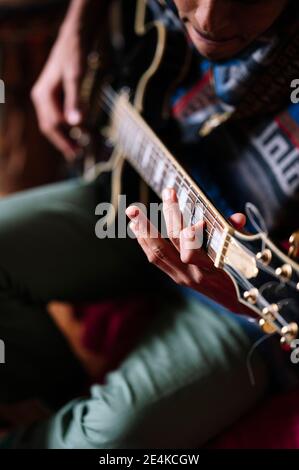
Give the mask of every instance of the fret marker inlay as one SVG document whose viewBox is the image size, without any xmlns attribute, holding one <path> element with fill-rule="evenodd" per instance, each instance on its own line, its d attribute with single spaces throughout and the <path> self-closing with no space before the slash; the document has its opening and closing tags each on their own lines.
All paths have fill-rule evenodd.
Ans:
<svg viewBox="0 0 299 470">
<path fill-rule="evenodd" d="M 157 164 L 157 166 L 154 175 L 154 182 L 159 185 L 161 182 L 165 165 L 164 161 L 161 159 L 160 159 Z"/>
<path fill-rule="evenodd" d="M 146 168 L 148 165 L 150 158 L 150 157 L 152 153 L 152 149 L 153 149 L 151 144 L 149 143 L 146 148 L 142 159 L 142 163 L 141 163 L 143 168 Z"/>
<path fill-rule="evenodd" d="M 188 193 L 186 189 L 185 188 L 181 188 L 178 195 L 179 205 L 181 211 L 184 211 L 188 198 Z"/>
</svg>

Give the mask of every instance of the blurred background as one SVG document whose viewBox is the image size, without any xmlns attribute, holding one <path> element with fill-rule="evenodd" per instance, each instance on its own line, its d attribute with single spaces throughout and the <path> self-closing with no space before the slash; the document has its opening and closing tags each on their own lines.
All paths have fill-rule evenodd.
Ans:
<svg viewBox="0 0 299 470">
<path fill-rule="evenodd" d="M 68 6 L 69 0 L 0 0 L 0 78 L 5 82 L 5 104 L 0 104 L 0 196 L 5 197 L 18 191 L 57 181 L 69 177 L 68 168 L 63 157 L 40 133 L 30 94 L 32 87 L 39 75 L 46 61 Z M 58 326 L 62 330 L 76 354 L 87 370 L 92 380 L 97 379 L 102 375 L 107 366 L 105 351 L 98 349 L 95 341 L 92 348 L 85 345 L 86 323 L 82 321 L 82 312 L 76 312 L 74 306 L 60 304 L 53 302 L 48 308 L 49 313 L 55 320 Z M 14 406 L 4 407 L 0 405 L 0 422 L 8 426 L 32 421 L 40 417 L 43 412 L 38 403 L 21 403 Z M 95 310 L 91 309 L 90 315 L 94 317 Z"/>
<path fill-rule="evenodd" d="M 55 38 L 68 4 L 68 0 L 0 0 L 0 75 L 5 84 L 6 98 L 6 103 L 0 107 L 0 192 L 2 196 L 24 189 L 55 181 L 63 177 L 64 167 L 64 159 L 48 141 L 39 132 L 30 94 L 31 89 L 43 67 Z"/>
</svg>

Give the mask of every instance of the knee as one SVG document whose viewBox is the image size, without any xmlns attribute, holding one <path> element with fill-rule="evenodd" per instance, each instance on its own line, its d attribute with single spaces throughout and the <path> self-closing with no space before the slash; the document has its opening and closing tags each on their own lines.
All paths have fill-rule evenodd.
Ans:
<svg viewBox="0 0 299 470">
<path fill-rule="evenodd" d="M 101 386 L 93 386 L 92 395 L 89 399 L 82 399 L 76 400 L 68 404 L 61 410 L 49 421 L 47 431 L 42 433 L 45 437 L 45 441 L 41 444 L 41 448 L 56 449 L 68 449 L 72 448 L 87 449 L 92 449 L 137 448 L 142 446 L 140 440 L 142 433 L 138 430 L 140 422 L 140 411 L 118 391 L 110 393 L 110 391 Z"/>
<path fill-rule="evenodd" d="M 82 404 L 81 413 L 79 411 L 79 416 L 82 414 L 83 431 L 85 438 L 81 445 L 94 448 L 137 448 L 142 446 L 141 439 L 143 434 L 140 429 L 143 428 L 145 414 L 147 407 L 146 403 L 133 392 L 125 383 L 122 387 L 104 386 L 93 386 L 91 399 Z"/>
</svg>

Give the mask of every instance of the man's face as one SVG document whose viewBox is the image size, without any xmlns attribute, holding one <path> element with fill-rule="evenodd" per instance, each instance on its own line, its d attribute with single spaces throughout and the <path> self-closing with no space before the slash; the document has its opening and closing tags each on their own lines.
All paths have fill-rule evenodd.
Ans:
<svg viewBox="0 0 299 470">
<path fill-rule="evenodd" d="M 174 0 L 180 16 L 185 23 L 188 32 L 191 39 L 195 46 L 202 55 L 212 60 L 222 60 L 233 56 L 247 46 L 270 27 L 283 11 L 289 0 Z"/>
</svg>

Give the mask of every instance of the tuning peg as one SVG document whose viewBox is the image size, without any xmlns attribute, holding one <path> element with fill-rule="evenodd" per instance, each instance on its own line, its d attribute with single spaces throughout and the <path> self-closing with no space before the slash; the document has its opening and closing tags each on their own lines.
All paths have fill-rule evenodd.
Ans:
<svg viewBox="0 0 299 470">
<path fill-rule="evenodd" d="M 259 293 L 258 289 L 254 288 L 252 289 L 244 292 L 243 296 L 246 301 L 253 305 L 256 304 L 259 294 Z"/>
<path fill-rule="evenodd" d="M 276 319 L 279 308 L 277 304 L 271 304 L 263 309 L 262 313 L 263 313 L 264 318 L 269 321 L 273 321 Z"/>
<path fill-rule="evenodd" d="M 277 328 L 274 323 L 276 319 L 279 309 L 277 304 L 273 304 L 266 307 L 264 308 L 262 312 L 263 313 L 263 317 L 259 322 L 259 324 L 262 330 L 267 334 L 272 334 L 276 332 L 277 332 Z"/>
<path fill-rule="evenodd" d="M 297 258 L 299 255 L 299 231 L 297 231 L 293 233 L 289 239 L 290 246 L 288 255 L 293 258 Z"/>
<path fill-rule="evenodd" d="M 291 344 L 293 340 L 295 340 L 298 336 L 298 330 L 299 332 L 298 324 L 294 322 L 293 322 L 288 325 L 282 328 L 281 331 L 282 336 L 281 341 L 281 343 L 282 345 L 287 344 Z"/>
<path fill-rule="evenodd" d="M 268 249 L 266 249 L 261 252 L 257 253 L 256 258 L 264 264 L 267 265 L 269 265 L 272 259 L 272 252 Z"/>
<path fill-rule="evenodd" d="M 291 279 L 292 275 L 292 269 L 291 265 L 287 264 L 285 264 L 275 270 L 276 275 L 280 277 L 284 280 L 288 280 Z"/>
</svg>

